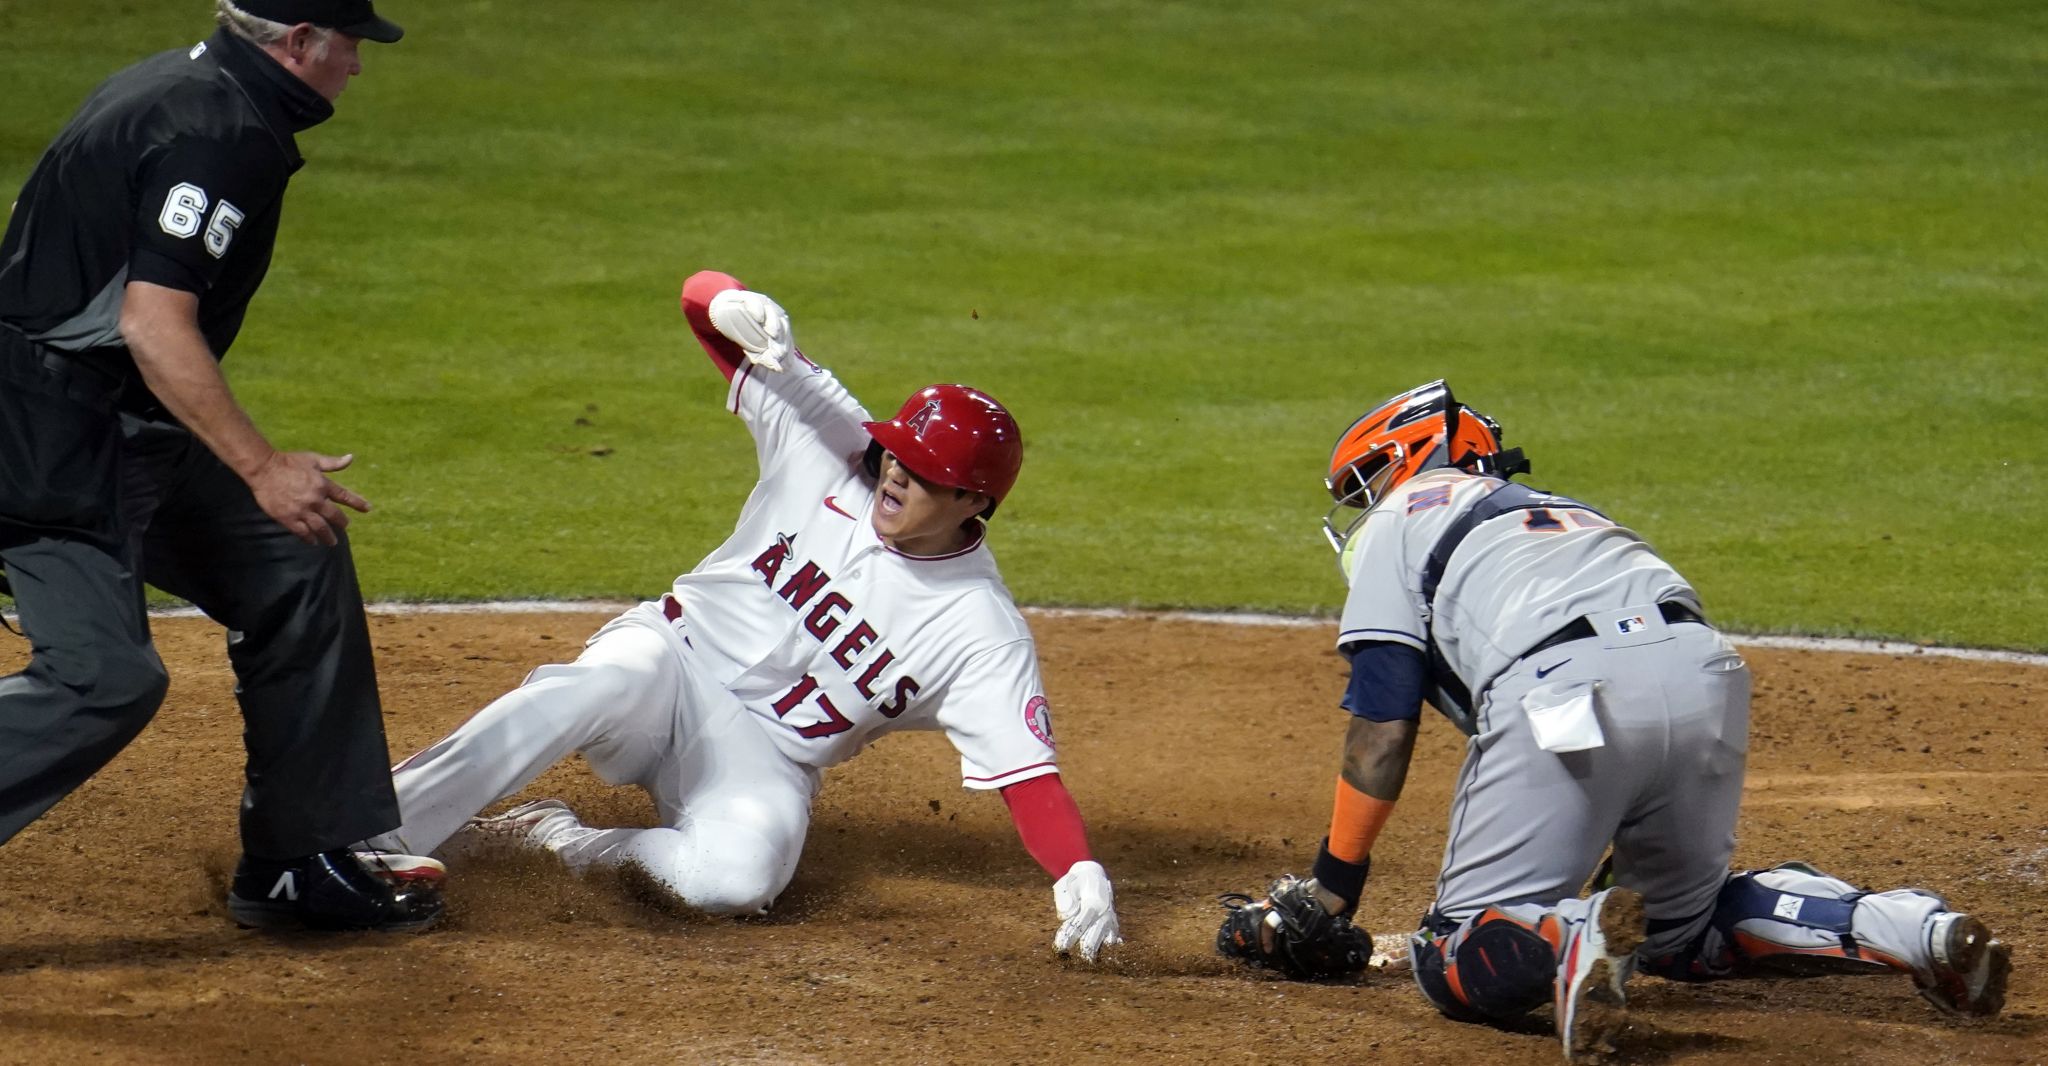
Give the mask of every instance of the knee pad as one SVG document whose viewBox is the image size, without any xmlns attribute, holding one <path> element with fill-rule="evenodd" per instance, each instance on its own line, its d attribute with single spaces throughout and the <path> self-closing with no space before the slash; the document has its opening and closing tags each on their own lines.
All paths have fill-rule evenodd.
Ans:
<svg viewBox="0 0 2048 1066">
<path fill-rule="evenodd" d="M 1460 1000 L 1449 985 L 1441 942 L 1422 933 L 1411 934 L 1410 943 L 1411 972 L 1423 996 L 1445 1016 L 1455 1020 L 1469 1022 L 1484 1022 L 1485 1017 L 1467 1006 Z"/>
<path fill-rule="evenodd" d="M 1446 939 L 1426 938 L 1420 932 L 1410 939 L 1414 976 L 1425 997 L 1447 1017 L 1468 1021 L 1512 1022 L 1551 1001 L 1558 962 L 1554 947 L 1532 928 L 1490 909 L 1475 917 L 1467 927 Z"/>
</svg>

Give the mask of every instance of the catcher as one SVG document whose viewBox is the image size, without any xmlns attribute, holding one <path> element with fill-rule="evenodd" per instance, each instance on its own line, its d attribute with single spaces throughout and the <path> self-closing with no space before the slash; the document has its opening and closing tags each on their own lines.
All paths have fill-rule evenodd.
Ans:
<svg viewBox="0 0 2048 1066">
<path fill-rule="evenodd" d="M 1626 1019 L 1625 983 L 1637 963 L 1665 978 L 1702 981 L 1761 969 L 1902 971 L 1937 1008 L 1958 1015 L 1992 1015 L 2002 1009 L 2011 953 L 1980 921 L 1923 890 L 1868 893 L 1798 863 L 1730 874 L 1749 723 L 1750 678 L 1746 663 L 1705 619 L 1695 590 L 1635 534 L 1584 504 L 1509 481 L 1529 468 L 1519 449 L 1502 449 L 1498 423 L 1458 403 L 1441 380 L 1399 395 L 1363 416 L 1338 439 L 1325 483 L 1336 502 L 1323 524 L 1350 585 L 1337 645 L 1353 665 L 1343 705 L 1351 714 L 1330 828 L 1307 879 L 1282 878 L 1263 900 L 1228 895 L 1220 952 L 1303 979 L 1357 974 L 1370 954 L 1369 939 L 1349 923 L 1368 876 L 1372 846 L 1402 792 L 1425 698 L 1471 739 L 1457 785 L 1435 901 L 1409 942 L 1413 976 L 1426 999 L 1457 1020 L 1509 1024 L 1549 1001 L 1568 1062 L 1597 1059 Z M 1591 877 L 1602 890 L 1576 898 Z"/>
</svg>

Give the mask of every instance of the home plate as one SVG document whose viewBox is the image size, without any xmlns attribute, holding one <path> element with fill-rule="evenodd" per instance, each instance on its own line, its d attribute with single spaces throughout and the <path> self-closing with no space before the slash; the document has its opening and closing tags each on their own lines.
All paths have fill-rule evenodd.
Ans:
<svg viewBox="0 0 2048 1066">
<path fill-rule="evenodd" d="M 1406 973 L 1412 968 L 1408 950 L 1408 934 L 1377 934 L 1373 938 L 1374 951 L 1370 965 L 1384 973 Z"/>
</svg>

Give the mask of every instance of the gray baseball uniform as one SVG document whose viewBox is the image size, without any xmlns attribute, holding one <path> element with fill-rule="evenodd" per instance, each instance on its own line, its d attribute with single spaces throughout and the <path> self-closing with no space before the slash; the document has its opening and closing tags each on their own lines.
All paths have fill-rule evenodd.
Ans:
<svg viewBox="0 0 2048 1066">
<path fill-rule="evenodd" d="M 1912 973 L 1930 1000 L 1954 1013 L 1995 1013 L 2003 999 L 2005 955 L 1983 926 L 1930 893 L 1908 889 L 1873 894 L 1799 864 L 1730 874 L 1747 748 L 1751 675 L 1739 653 L 1703 619 L 1695 590 L 1636 535 L 1583 504 L 1491 477 L 1448 467 L 1416 475 L 1380 500 L 1346 543 L 1343 557 L 1350 585 L 1338 646 L 1368 657 L 1374 644 L 1411 647 L 1426 657 L 1429 700 L 1471 737 L 1457 784 L 1435 902 L 1410 948 L 1424 994 L 1453 1017 L 1510 1018 L 1549 996 L 1552 955 L 1588 913 L 1579 891 L 1611 842 L 1614 882 L 1641 894 L 1649 935 L 1636 955 L 1661 976 L 1699 980 L 1785 960 Z M 1347 706 L 1369 721 L 1412 716 L 1416 708 L 1362 695 L 1356 679 Z M 1458 969 L 1460 949 L 1486 960 L 1484 967 Z"/>
<path fill-rule="evenodd" d="M 1400 643 L 1430 654 L 1432 640 L 1449 670 L 1471 693 L 1469 710 L 1439 695 L 1439 708 L 1472 737 L 1459 781 L 1435 912 L 1456 921 L 1502 901 L 1553 901 L 1574 895 L 1610 840 L 1617 842 L 1617 867 L 1638 873 L 1651 915 L 1695 915 L 1710 906 L 1731 855 L 1746 738 L 1749 683 L 1746 667 L 1725 640 L 1705 625 L 1667 622 L 1658 605 L 1673 604 L 1698 619 L 1694 589 L 1636 535 L 1574 500 L 1539 495 L 1497 479 L 1444 468 L 1412 479 L 1374 509 L 1352 539 L 1349 595 L 1341 620 L 1340 647 L 1367 640 Z M 1460 543 L 1442 560 L 1433 598 L 1424 589 L 1447 536 L 1502 491 L 1521 507 L 1466 526 Z M 1587 617 L 1594 627 L 1536 657 L 1525 653 Z M 1702 684 L 1666 687 L 1664 678 L 1689 675 Z M 1659 782 L 1654 803 L 1640 800 Z"/>
</svg>

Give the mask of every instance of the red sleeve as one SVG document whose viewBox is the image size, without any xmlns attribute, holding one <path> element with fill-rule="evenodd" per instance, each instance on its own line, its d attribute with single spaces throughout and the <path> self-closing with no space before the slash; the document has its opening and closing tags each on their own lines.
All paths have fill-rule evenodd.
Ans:
<svg viewBox="0 0 2048 1066">
<path fill-rule="evenodd" d="M 1057 773 L 1040 776 L 1000 789 L 1026 850 L 1056 879 L 1063 876 L 1073 864 L 1092 859 L 1079 809 Z"/>
<path fill-rule="evenodd" d="M 746 288 L 737 279 L 721 272 L 707 270 L 697 272 L 684 282 L 680 297 L 683 313 L 696 338 L 728 382 L 745 363 L 745 353 L 733 342 L 716 331 L 708 317 L 708 303 L 721 291 Z"/>
</svg>

